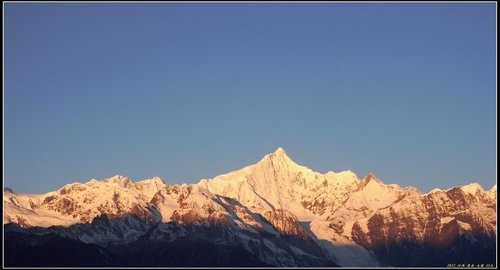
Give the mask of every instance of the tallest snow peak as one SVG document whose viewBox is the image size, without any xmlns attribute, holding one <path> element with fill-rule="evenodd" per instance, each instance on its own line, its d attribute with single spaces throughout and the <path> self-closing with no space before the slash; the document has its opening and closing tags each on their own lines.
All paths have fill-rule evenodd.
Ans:
<svg viewBox="0 0 500 270">
<path fill-rule="evenodd" d="M 289 167 L 291 165 L 296 166 L 300 166 L 294 162 L 288 155 L 286 151 L 281 147 L 278 147 L 275 151 L 271 153 L 264 156 L 264 158 L 257 164 L 263 164 L 261 163 L 267 164 L 266 166 L 270 164 L 272 164 L 272 166 L 279 166 L 281 163 L 281 166 Z"/>
<path fill-rule="evenodd" d="M 274 152 L 267 155 L 269 158 L 274 159 L 282 160 L 287 161 L 291 160 L 287 153 L 282 147 L 278 147 Z"/>
<path fill-rule="evenodd" d="M 286 151 L 281 147 L 279 147 L 275 150 L 274 154 L 277 155 L 287 155 Z"/>
</svg>

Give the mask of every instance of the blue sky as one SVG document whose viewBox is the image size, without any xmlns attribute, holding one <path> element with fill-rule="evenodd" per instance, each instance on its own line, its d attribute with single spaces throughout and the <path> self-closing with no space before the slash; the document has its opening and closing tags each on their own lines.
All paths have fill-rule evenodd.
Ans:
<svg viewBox="0 0 500 270">
<path fill-rule="evenodd" d="M 352 169 L 360 178 L 371 171 L 387 183 L 415 186 L 425 193 L 435 187 L 444 188 L 476 181 L 489 190 L 496 182 L 496 3 L 379 3 L 375 4 L 357 3 L 220 4 L 126 3 L 118 4 L 60 3 L 4 3 L 4 185 L 24 193 L 44 193 L 75 181 L 84 182 L 91 178 L 100 179 L 118 174 L 137 180 L 158 176 L 168 183 L 191 183 L 254 163 L 280 146 L 298 163 L 320 172 Z"/>
</svg>

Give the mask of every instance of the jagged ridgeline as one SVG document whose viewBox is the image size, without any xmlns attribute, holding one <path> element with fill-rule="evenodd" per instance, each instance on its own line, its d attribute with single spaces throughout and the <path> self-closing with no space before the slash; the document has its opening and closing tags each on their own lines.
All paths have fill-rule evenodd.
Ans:
<svg viewBox="0 0 500 270">
<path fill-rule="evenodd" d="M 199 183 L 176 185 L 166 183 L 157 177 L 136 182 L 122 176 L 67 185 L 58 190 L 44 194 L 20 194 L 4 188 L 4 266 L 270 266 L 435 266 L 444 267 L 453 264 L 496 266 L 496 186 L 486 191 L 476 183 L 443 190 L 436 189 L 425 194 L 412 187 L 403 188 L 395 184 L 386 184 L 372 174 L 360 179 L 351 171 L 319 173 L 295 163 L 281 147 L 267 155 L 255 164 L 211 179 L 202 179 Z"/>
</svg>

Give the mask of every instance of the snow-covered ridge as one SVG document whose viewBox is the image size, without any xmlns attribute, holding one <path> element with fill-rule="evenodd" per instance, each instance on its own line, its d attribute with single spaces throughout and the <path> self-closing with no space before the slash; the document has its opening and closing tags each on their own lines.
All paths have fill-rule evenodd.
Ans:
<svg viewBox="0 0 500 270">
<path fill-rule="evenodd" d="M 145 209 L 155 194 L 166 185 L 161 179 L 157 177 L 140 181 L 135 183 L 123 176 L 118 175 L 99 181 L 93 179 L 83 184 L 77 182 L 68 184 L 57 190 L 43 194 L 20 194 L 8 192 L 4 192 L 4 223 L 13 222 L 22 222 L 31 226 L 39 226 L 46 227 L 54 225 L 68 226 L 76 223 L 91 222 L 94 218 L 104 214 L 111 216 L 117 216 L 132 213 L 139 215 L 147 216 L 149 211 Z"/>
<path fill-rule="evenodd" d="M 496 232 L 496 185 L 486 192 L 477 182 L 445 190 L 435 189 L 425 194 L 412 187 L 401 187 L 396 184 L 386 184 L 372 173 L 361 179 L 352 171 L 318 173 L 294 162 L 282 147 L 267 155 L 254 164 L 208 179 L 203 179 L 194 184 L 168 184 L 158 177 L 135 182 L 124 176 L 118 175 L 100 180 L 92 179 L 84 183 L 72 183 L 45 194 L 20 194 L 4 190 L 4 224 L 12 222 L 25 227 L 39 226 L 46 227 L 57 225 L 68 226 L 79 223 L 89 224 L 99 216 L 126 218 L 131 215 L 147 220 L 159 221 L 163 224 L 175 223 L 183 225 L 208 226 L 215 224 L 252 234 L 264 231 L 270 234 L 293 234 L 317 243 L 324 248 L 330 258 L 340 258 L 342 265 L 377 265 L 376 261 L 365 248 L 369 247 L 372 226 L 382 220 L 387 224 L 393 224 L 395 216 L 415 227 L 409 232 L 414 238 L 423 239 L 426 226 L 436 226 L 438 232 L 444 225 L 454 221 L 463 229 L 483 227 L 489 233 Z M 425 224 L 431 216 L 436 224 Z M 415 226 L 412 222 L 426 225 L 422 227 Z"/>
<path fill-rule="evenodd" d="M 479 192 L 484 192 L 484 190 L 481 186 L 480 184 L 476 183 L 470 183 L 470 184 L 459 187 L 466 193 L 474 196 Z"/>
<path fill-rule="evenodd" d="M 162 189 L 176 187 L 190 187 L 207 193 L 221 195 L 235 199 L 253 211 L 261 214 L 276 209 L 287 209 L 297 216 L 299 220 L 311 220 L 320 217 L 324 219 L 333 219 L 355 208 L 357 213 L 352 218 L 364 218 L 371 213 L 389 206 L 406 196 L 425 195 L 415 189 L 403 188 L 394 184 L 386 185 L 371 172 L 361 180 L 351 171 L 319 173 L 294 162 L 283 148 L 279 147 L 275 152 L 266 155 L 255 164 L 208 179 L 202 179 L 198 184 L 168 185 L 159 177 L 134 182 L 125 176 L 117 175 L 99 181 L 92 179 L 83 184 L 77 183 L 68 184 L 55 191 L 44 194 L 20 194 L 4 191 L 4 202 L 7 206 L 4 215 L 4 223 L 24 219 L 42 219 L 46 217 L 52 222 L 42 222 L 45 226 L 49 224 L 56 225 L 66 225 L 81 222 L 89 222 L 95 217 L 102 214 L 119 215 L 138 208 L 143 208 L 154 198 L 162 195 Z M 477 183 L 473 183 L 459 187 L 465 194 L 485 193 L 484 189 Z M 170 203 L 168 207 L 163 204 L 157 208 L 175 210 L 179 205 Z M 487 193 L 490 198 L 496 198 L 496 185 Z M 439 189 L 435 189 L 427 194 L 443 192 Z M 165 216 L 162 220 L 167 221 L 171 217 Z M 42 225 L 39 221 L 32 225 Z M 366 213 L 360 215 L 360 210 Z"/>
</svg>

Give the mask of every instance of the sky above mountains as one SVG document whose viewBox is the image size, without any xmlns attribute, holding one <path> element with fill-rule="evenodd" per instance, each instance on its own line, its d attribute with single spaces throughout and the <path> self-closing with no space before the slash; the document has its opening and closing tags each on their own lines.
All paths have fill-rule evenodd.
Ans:
<svg viewBox="0 0 500 270">
<path fill-rule="evenodd" d="M 487 190 L 496 183 L 496 3 L 314 3 L 231 3 L 148 3 L 4 3 L 4 142 L 4 184 L 18 192 L 44 193 L 71 182 L 105 178 L 118 174 L 137 180 L 159 176 L 167 183 L 197 182 L 256 162 L 280 146 L 298 163 L 318 172 L 352 170 L 361 178 L 372 171 L 386 183 L 415 186 L 423 192 L 477 181 Z"/>
</svg>

